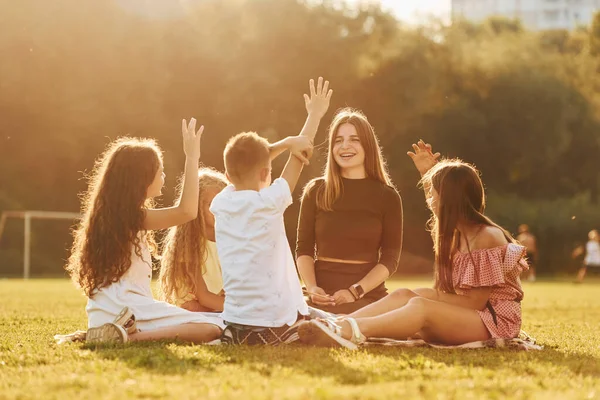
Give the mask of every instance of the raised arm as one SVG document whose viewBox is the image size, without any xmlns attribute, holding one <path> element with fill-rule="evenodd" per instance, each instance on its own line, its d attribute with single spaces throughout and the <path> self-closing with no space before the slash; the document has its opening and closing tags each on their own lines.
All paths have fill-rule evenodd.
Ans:
<svg viewBox="0 0 600 400">
<path fill-rule="evenodd" d="M 303 136 L 291 136 L 270 145 L 269 144 L 270 156 L 271 161 L 287 150 L 290 150 L 291 153 L 301 160 L 304 165 L 308 165 L 309 161 L 306 156 L 312 149 L 312 140 Z"/>
<path fill-rule="evenodd" d="M 327 111 L 329 107 L 330 101 L 333 91 L 329 89 L 329 81 L 324 82 L 322 77 L 319 77 L 316 89 L 315 87 L 314 80 L 311 79 L 309 84 L 310 88 L 310 95 L 304 95 L 306 109 L 308 114 L 306 121 L 299 135 L 299 136 L 308 138 L 311 144 L 316 135 L 320 121 Z M 282 172 L 281 177 L 285 179 L 290 187 L 290 192 L 294 190 L 303 167 L 303 163 L 297 154 L 302 154 L 305 150 L 309 159 L 312 154 L 312 144 L 310 148 L 293 150 L 287 163 Z"/>
<path fill-rule="evenodd" d="M 146 215 L 143 226 L 147 230 L 155 230 L 164 229 L 185 223 L 197 217 L 198 209 L 198 181 L 197 174 L 200 155 L 200 140 L 205 126 L 201 126 L 196 132 L 196 121 L 193 117 L 188 124 L 185 119 L 182 122 L 182 131 L 184 150 L 186 156 L 183 187 L 181 199 L 178 204 L 168 208 L 154 209 L 150 209 L 146 210 Z"/>
</svg>

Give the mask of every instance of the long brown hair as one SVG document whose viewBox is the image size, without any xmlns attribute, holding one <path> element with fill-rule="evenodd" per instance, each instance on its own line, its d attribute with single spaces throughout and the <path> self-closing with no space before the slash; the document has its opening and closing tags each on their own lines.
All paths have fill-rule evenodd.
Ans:
<svg viewBox="0 0 600 400">
<path fill-rule="evenodd" d="M 224 174 L 210 168 L 201 168 L 198 173 L 199 185 L 199 210 L 197 218 L 184 224 L 170 228 L 164 242 L 163 254 L 161 258 L 161 267 L 159 281 L 159 291 L 161 299 L 174 304 L 178 297 L 183 295 L 184 289 L 195 293 L 198 280 L 206 271 L 205 263 L 207 258 L 206 249 L 206 240 L 204 208 L 208 206 L 206 196 L 207 189 L 213 188 L 221 191 L 227 184 L 227 180 Z M 181 197 L 182 185 L 179 184 L 179 197 Z"/>
<path fill-rule="evenodd" d="M 377 180 L 386 185 L 393 186 L 374 129 L 366 117 L 361 111 L 350 108 L 345 108 L 338 111 L 334 117 L 329 127 L 329 141 L 328 154 L 323 176 L 324 180 L 324 184 L 319 189 L 316 199 L 317 207 L 323 210 L 332 211 L 334 203 L 338 200 L 342 193 L 343 187 L 340 168 L 334 159 L 333 150 L 336 137 L 340 127 L 345 124 L 350 124 L 354 126 L 359 137 L 360 142 L 364 149 L 365 153 L 365 159 L 364 164 L 367 177 L 373 179 Z M 304 195 L 314 186 L 316 179 L 308 183 L 304 190 Z"/>
<path fill-rule="evenodd" d="M 145 209 L 153 207 L 153 201 L 147 198 L 147 190 L 154 180 L 162 162 L 162 153 L 155 140 L 149 139 L 123 137 L 113 141 L 96 161 L 92 172 L 88 177 L 89 182 L 88 190 L 81 195 L 81 204 L 82 220 L 74 231 L 74 241 L 66 269 L 75 283 L 81 288 L 88 297 L 93 296 L 95 291 L 119 280 L 131 266 L 132 245 L 137 256 L 142 257 L 141 243 L 145 242 L 155 254 L 156 246 L 152 232 L 143 230 Z"/>
<path fill-rule="evenodd" d="M 435 287 L 447 293 L 455 293 L 452 277 L 453 265 L 452 259 L 460 244 L 460 233 L 457 228 L 459 223 L 492 226 L 501 229 L 509 243 L 517 243 L 508 232 L 484 215 L 485 207 L 485 197 L 484 188 L 479 173 L 475 167 L 458 159 L 440 161 L 423 176 L 421 183 L 424 187 L 434 188 L 438 194 L 437 212 L 433 214 L 430 220 L 430 227 L 434 244 L 435 262 Z M 471 254 L 472 263 L 474 261 Z"/>
</svg>

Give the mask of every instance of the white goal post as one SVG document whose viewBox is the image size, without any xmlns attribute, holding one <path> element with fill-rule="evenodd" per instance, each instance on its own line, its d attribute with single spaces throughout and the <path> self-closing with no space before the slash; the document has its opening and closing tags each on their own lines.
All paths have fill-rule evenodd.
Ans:
<svg viewBox="0 0 600 400">
<path fill-rule="evenodd" d="M 24 244 L 23 267 L 23 279 L 29 279 L 30 273 L 30 266 L 31 258 L 30 254 L 31 242 L 31 219 L 62 219 L 73 220 L 81 218 L 81 214 L 68 212 L 42 211 L 37 211 L 28 210 L 24 211 L 3 211 L 0 220 L 0 241 L 1 241 L 7 218 L 22 218 L 24 221 Z"/>
</svg>

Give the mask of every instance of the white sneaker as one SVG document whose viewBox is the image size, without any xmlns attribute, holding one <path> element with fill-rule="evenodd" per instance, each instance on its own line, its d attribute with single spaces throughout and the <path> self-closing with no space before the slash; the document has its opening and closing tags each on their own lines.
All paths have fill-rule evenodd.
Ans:
<svg viewBox="0 0 600 400">
<path fill-rule="evenodd" d="M 93 328 L 88 329 L 86 336 L 86 343 L 106 343 L 110 342 L 121 343 L 127 343 L 128 339 L 128 335 L 126 330 L 120 325 L 113 323 L 107 323 L 99 327 Z"/>
</svg>

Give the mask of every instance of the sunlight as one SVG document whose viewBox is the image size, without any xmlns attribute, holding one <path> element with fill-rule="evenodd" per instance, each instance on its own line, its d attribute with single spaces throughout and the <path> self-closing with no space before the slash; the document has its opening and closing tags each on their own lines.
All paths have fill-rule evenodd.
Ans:
<svg viewBox="0 0 600 400">
<path fill-rule="evenodd" d="M 192 9 L 198 6 L 203 0 L 116 0 L 115 2 L 125 11 L 132 14 L 149 19 L 168 20 L 183 18 Z"/>
</svg>

